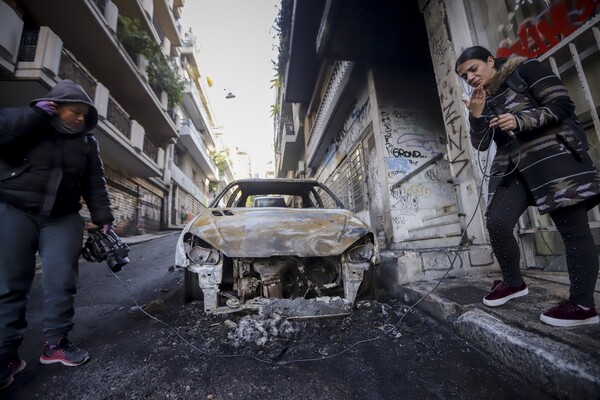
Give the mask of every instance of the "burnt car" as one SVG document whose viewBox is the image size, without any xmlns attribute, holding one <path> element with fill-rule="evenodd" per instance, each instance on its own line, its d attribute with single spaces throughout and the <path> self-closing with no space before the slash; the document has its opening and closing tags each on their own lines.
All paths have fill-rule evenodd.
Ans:
<svg viewBox="0 0 600 400">
<path fill-rule="evenodd" d="M 184 293 L 186 301 L 203 300 L 206 313 L 224 313 L 257 307 L 260 299 L 310 299 L 324 297 L 341 298 L 352 305 L 358 297 L 374 297 L 377 293 L 379 257 L 377 242 L 369 227 L 348 210 L 329 188 L 315 180 L 281 179 L 242 179 L 230 183 L 215 198 L 210 205 L 190 221 L 181 233 L 177 244 L 175 265 L 184 269 Z"/>
</svg>

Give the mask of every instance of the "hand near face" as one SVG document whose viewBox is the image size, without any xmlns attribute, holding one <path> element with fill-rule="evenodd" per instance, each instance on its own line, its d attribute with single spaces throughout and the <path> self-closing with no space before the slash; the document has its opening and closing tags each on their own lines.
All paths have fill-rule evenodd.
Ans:
<svg viewBox="0 0 600 400">
<path fill-rule="evenodd" d="M 474 117 L 479 118 L 483 112 L 485 104 L 486 95 L 485 91 L 481 85 L 479 85 L 472 92 L 468 107 L 470 112 Z"/>
<path fill-rule="evenodd" d="M 58 112 L 56 103 L 51 101 L 40 101 L 35 104 L 35 105 L 46 112 L 49 116 L 53 116 L 54 115 Z"/>
</svg>

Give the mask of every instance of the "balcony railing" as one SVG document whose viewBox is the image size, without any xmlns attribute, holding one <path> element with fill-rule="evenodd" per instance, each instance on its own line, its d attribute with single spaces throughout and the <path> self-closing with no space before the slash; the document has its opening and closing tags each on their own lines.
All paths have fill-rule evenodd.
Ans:
<svg viewBox="0 0 600 400">
<path fill-rule="evenodd" d="M 189 131 L 192 132 L 204 147 L 207 148 L 206 144 L 204 140 L 204 135 L 194 126 L 193 122 L 189 119 L 181 119 L 180 124 L 180 128 L 189 128 Z"/>
<path fill-rule="evenodd" d="M 156 163 L 158 163 L 158 147 L 153 144 L 147 137 L 144 137 L 144 139 L 143 152 L 147 155 Z"/>
<path fill-rule="evenodd" d="M 326 128 L 331 119 L 342 94 L 349 83 L 354 64 L 350 61 L 336 61 L 333 68 L 331 75 L 321 102 L 316 113 L 314 123 L 310 130 L 309 135 L 306 141 L 307 145 L 306 151 L 308 164 L 310 167 L 315 162 L 315 158 L 326 133 Z"/>
<path fill-rule="evenodd" d="M 93 99 L 96 89 L 97 84 L 94 78 L 85 70 L 81 66 L 73 57 L 64 50 L 61 55 L 61 60 L 59 68 L 59 76 L 63 79 L 70 79 L 80 84 L 88 95 Z"/>
<path fill-rule="evenodd" d="M 109 98 L 107 110 L 107 119 L 112 125 L 116 127 L 119 132 L 129 139 L 131 139 L 131 121 L 129 117 L 115 101 L 111 98 Z"/>
<path fill-rule="evenodd" d="M 35 56 L 39 35 L 39 30 L 31 30 L 27 31 L 23 31 L 20 44 L 17 61 L 26 62 L 31 62 L 35 60 Z"/>
</svg>

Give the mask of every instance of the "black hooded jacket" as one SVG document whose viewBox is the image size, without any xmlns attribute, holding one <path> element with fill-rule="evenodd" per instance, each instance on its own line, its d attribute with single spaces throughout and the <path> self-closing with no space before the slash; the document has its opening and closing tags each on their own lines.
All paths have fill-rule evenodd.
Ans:
<svg viewBox="0 0 600 400">
<path fill-rule="evenodd" d="M 99 226 L 110 223 L 114 220 L 112 213 L 97 140 L 90 131 L 96 126 L 98 118 L 96 108 L 81 86 L 71 80 L 62 80 L 44 98 L 33 100 L 29 107 L 0 109 L 0 201 L 29 212 L 41 215 L 60 216 L 76 212 L 81 208 L 80 198 L 83 197 L 91 213 L 92 222 Z M 84 103 L 90 107 L 85 119 L 85 127 L 81 133 L 71 134 L 58 132 L 52 125 L 50 116 L 34 104 L 43 99 L 60 103 Z"/>
</svg>

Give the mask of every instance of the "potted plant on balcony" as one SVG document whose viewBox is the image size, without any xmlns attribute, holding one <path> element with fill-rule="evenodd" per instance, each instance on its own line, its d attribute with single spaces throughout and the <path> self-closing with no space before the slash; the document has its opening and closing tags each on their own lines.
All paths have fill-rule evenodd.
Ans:
<svg viewBox="0 0 600 400">
<path fill-rule="evenodd" d="M 149 35 L 145 31 L 140 28 L 138 20 L 119 15 L 119 19 L 117 33 L 117 37 L 130 57 L 134 60 L 138 54 L 146 58 L 148 62 L 146 69 L 149 84 L 153 90 L 159 93 L 163 91 L 167 94 L 169 101 L 169 108 L 180 104 L 183 98 L 183 83 L 177 76 L 169 64 L 158 43 L 151 39 Z"/>
</svg>

